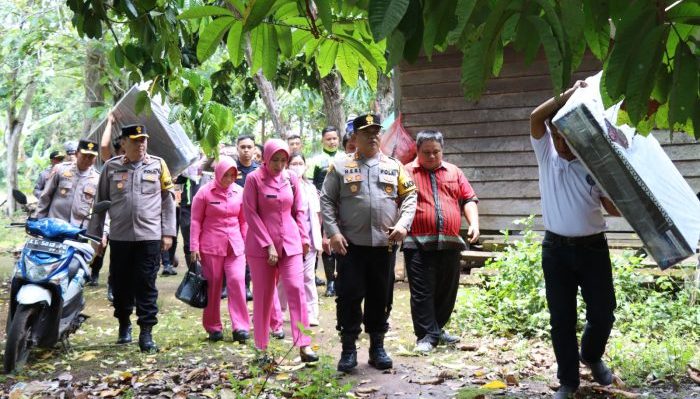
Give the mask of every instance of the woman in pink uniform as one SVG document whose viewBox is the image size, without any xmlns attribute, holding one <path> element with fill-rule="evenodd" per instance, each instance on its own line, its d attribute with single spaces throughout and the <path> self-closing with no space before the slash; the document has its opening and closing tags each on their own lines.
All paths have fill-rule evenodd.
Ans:
<svg viewBox="0 0 700 399">
<path fill-rule="evenodd" d="M 276 293 L 275 286 L 278 278 L 282 281 L 288 300 L 293 341 L 300 349 L 300 356 L 303 362 L 317 361 L 318 357 L 310 347 L 311 339 L 300 331 L 296 324 L 301 323 L 305 328 L 309 327 L 306 301 L 304 289 L 303 260 L 304 256 L 309 250 L 309 240 L 305 212 L 302 205 L 302 194 L 299 180 L 295 173 L 286 170 L 289 157 L 289 151 L 286 142 L 278 139 L 270 139 L 265 144 L 263 152 L 263 166 L 250 174 L 246 180 L 243 198 L 244 209 L 249 223 L 249 229 L 245 241 L 246 258 L 250 267 L 253 285 L 253 314 L 255 347 L 265 352 L 269 342 L 270 319 L 273 311 L 273 303 Z"/>
<path fill-rule="evenodd" d="M 245 241 L 247 226 L 243 210 L 243 189 L 234 183 L 237 173 L 236 162 L 228 156 L 221 156 L 215 168 L 215 179 L 200 188 L 193 200 L 191 208 L 191 237 L 190 247 L 192 260 L 201 260 L 204 275 L 208 282 L 208 303 L 203 312 L 203 326 L 209 334 L 209 340 L 216 341 L 223 339 L 220 306 L 222 284 L 225 277 L 228 297 L 228 308 L 232 323 L 234 340 L 243 343 L 249 338 L 249 321 L 246 301 L 245 278 Z"/>
</svg>

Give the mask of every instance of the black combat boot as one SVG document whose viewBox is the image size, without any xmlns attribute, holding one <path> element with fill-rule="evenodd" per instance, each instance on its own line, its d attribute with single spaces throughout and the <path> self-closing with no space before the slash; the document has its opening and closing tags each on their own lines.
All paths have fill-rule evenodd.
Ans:
<svg viewBox="0 0 700 399">
<path fill-rule="evenodd" d="M 336 296 L 335 282 L 331 280 L 332 281 L 328 281 L 326 291 L 324 295 L 327 297 L 331 297 Z"/>
<path fill-rule="evenodd" d="M 117 344 L 127 344 L 132 342 L 132 329 L 131 322 L 127 319 L 119 321 L 119 328 Z"/>
<path fill-rule="evenodd" d="M 341 356 L 339 361 L 337 365 L 337 370 L 343 372 L 347 373 L 357 366 L 357 356 L 356 343 L 357 335 L 343 334 L 341 335 L 342 349 Z"/>
<path fill-rule="evenodd" d="M 383 370 L 388 369 L 393 367 L 393 361 L 386 352 L 384 348 L 384 333 L 370 333 L 370 338 L 369 359 L 368 363 L 372 366 L 379 370 Z"/>
<path fill-rule="evenodd" d="M 159 350 L 156 344 L 153 340 L 152 335 L 152 326 L 141 326 L 140 330 L 139 341 L 139 345 L 141 352 L 150 353 L 155 353 L 159 351 Z"/>
</svg>

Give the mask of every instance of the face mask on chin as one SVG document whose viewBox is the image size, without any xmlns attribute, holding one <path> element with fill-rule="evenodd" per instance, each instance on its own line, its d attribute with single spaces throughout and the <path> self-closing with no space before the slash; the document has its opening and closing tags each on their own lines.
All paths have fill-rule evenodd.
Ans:
<svg viewBox="0 0 700 399">
<path fill-rule="evenodd" d="M 289 169 L 295 173 L 298 177 L 303 177 L 305 171 L 305 167 L 300 165 L 291 165 L 293 166 L 289 166 Z"/>
</svg>

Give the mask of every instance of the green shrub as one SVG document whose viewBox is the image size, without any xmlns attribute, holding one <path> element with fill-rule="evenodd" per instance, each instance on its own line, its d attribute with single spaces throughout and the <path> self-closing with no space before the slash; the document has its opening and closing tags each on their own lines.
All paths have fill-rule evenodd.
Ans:
<svg viewBox="0 0 700 399">
<path fill-rule="evenodd" d="M 643 381 L 650 372 L 659 377 L 682 374 L 687 363 L 700 364 L 700 306 L 697 302 L 700 292 L 692 279 L 679 282 L 668 275 L 656 276 L 641 270 L 643 258 L 636 256 L 631 251 L 612 257 L 612 261 L 617 303 L 616 320 L 609 347 L 609 355 L 612 365 L 633 382 Z M 549 315 L 546 303 L 544 279 L 541 267 L 541 238 L 532 231 L 533 217 L 518 221 L 524 228 L 521 239 L 511 242 L 506 231 L 505 240 L 508 246 L 485 266 L 483 287 L 461 288 L 452 324 L 477 335 L 516 336 L 525 338 L 540 337 L 549 340 Z M 579 295 L 579 332 L 585 322 L 585 305 Z"/>
</svg>

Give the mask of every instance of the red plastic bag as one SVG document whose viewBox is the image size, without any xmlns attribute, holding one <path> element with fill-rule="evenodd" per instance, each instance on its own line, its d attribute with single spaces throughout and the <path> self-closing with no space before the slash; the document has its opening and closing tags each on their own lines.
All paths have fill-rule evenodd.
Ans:
<svg viewBox="0 0 700 399">
<path fill-rule="evenodd" d="M 398 159 L 403 164 L 413 161 L 416 157 L 417 149 L 415 141 L 411 136 L 404 128 L 402 124 L 402 115 L 400 114 L 392 124 L 386 133 L 382 136 L 380 144 L 381 151 L 385 154 Z"/>
</svg>

